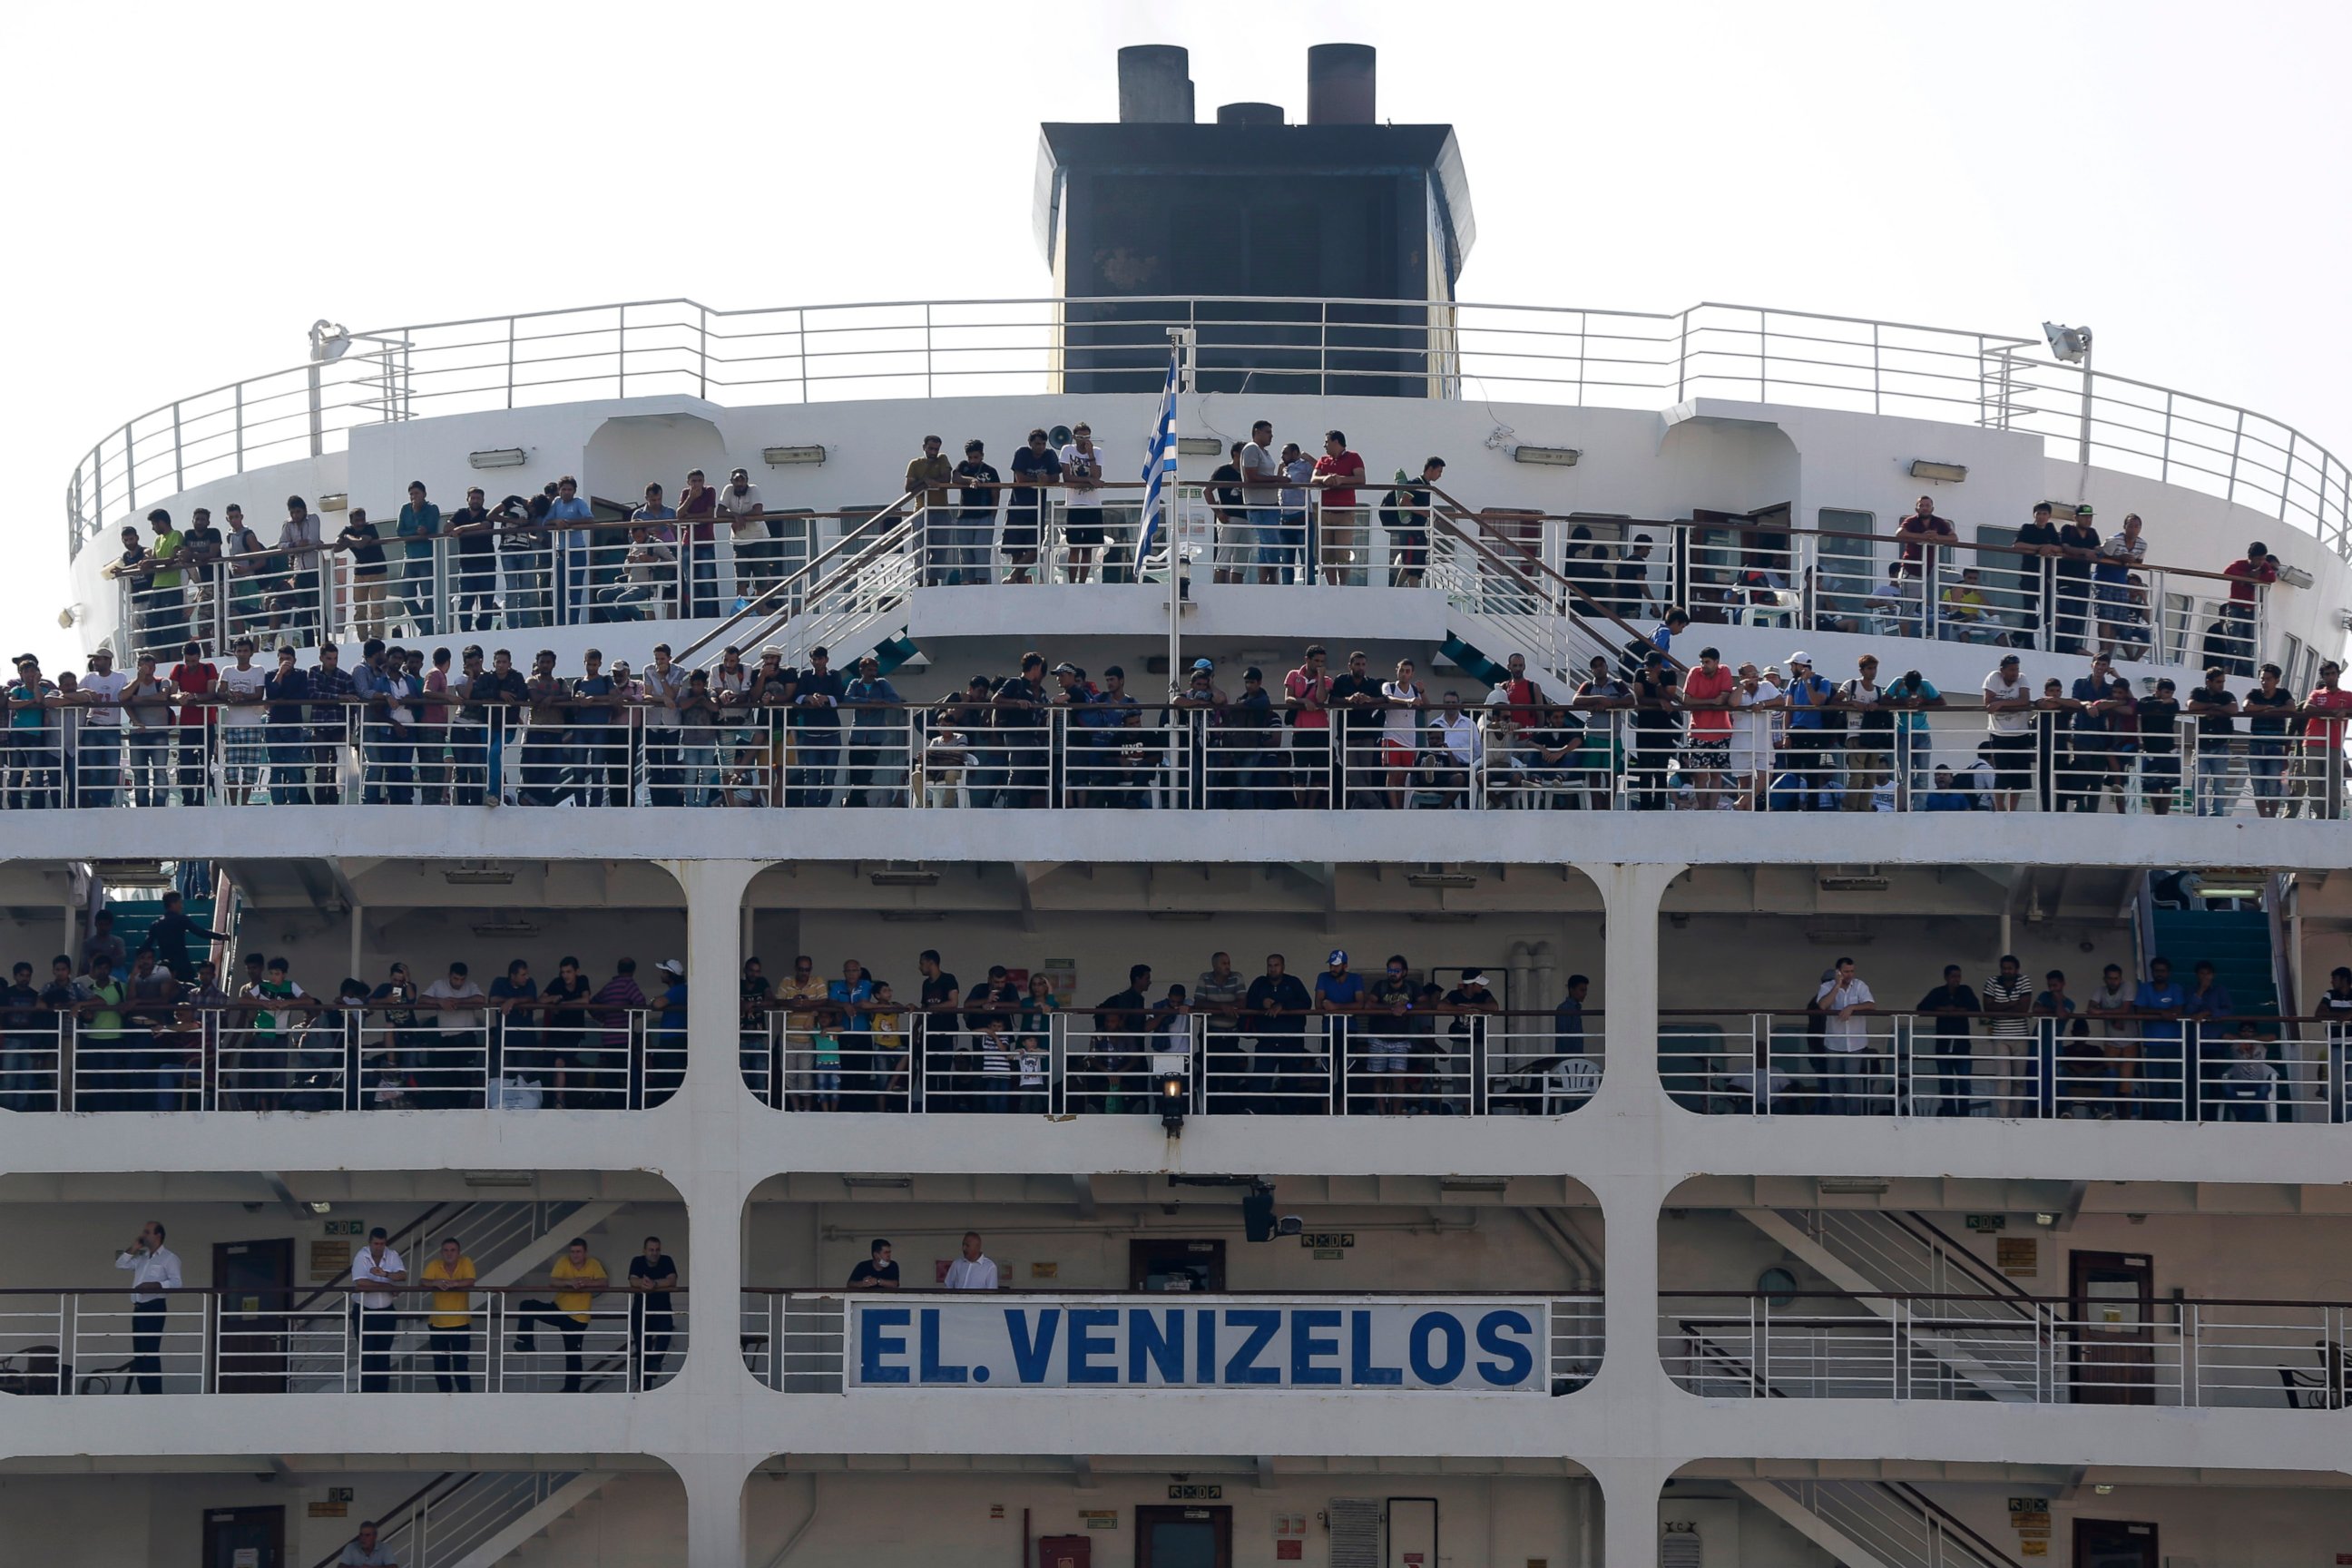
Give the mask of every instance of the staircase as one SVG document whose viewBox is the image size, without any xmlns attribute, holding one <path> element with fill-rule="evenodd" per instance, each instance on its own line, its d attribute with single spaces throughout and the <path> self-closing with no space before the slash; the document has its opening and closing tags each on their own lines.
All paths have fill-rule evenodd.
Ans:
<svg viewBox="0 0 2352 1568">
<path fill-rule="evenodd" d="M 2017 1568 L 2015 1560 L 1908 1483 L 1857 1480 L 1742 1481 L 1738 1483 L 1743 1492 L 1834 1558 L 1843 1568 Z"/>
<path fill-rule="evenodd" d="M 2215 966 L 2217 981 L 2230 992 L 2236 1015 L 2250 1016 L 2278 1016 L 2279 994 L 2271 913 L 2266 910 L 2216 910 L 2157 908 L 2151 910 L 2151 956 L 2161 955 L 2169 959 L 2174 979 L 2186 989 L 2193 985 L 2195 963 L 2210 960 Z"/>
<path fill-rule="evenodd" d="M 1897 1321 L 1895 1304 L 1882 1294 L 1993 1296 L 2000 1300 L 1945 1300 L 1924 1305 L 1931 1317 L 1942 1321 L 1943 1331 L 1914 1330 L 1905 1340 L 1906 1352 L 1930 1357 L 1975 1392 L 1961 1396 L 2026 1404 L 2036 1397 L 2031 1382 L 2021 1384 L 1985 1355 L 2009 1359 L 1999 1348 L 2002 1341 L 2050 1332 L 2044 1310 L 1919 1214 L 1874 1210 L 1754 1210 L 1738 1211 L 1758 1229 L 1840 1289 L 1862 1298 L 1854 1306 L 1888 1321 Z M 1979 1322 L 1987 1331 L 1983 1343 L 1970 1347 L 1970 1329 Z"/>
<path fill-rule="evenodd" d="M 443 1474 L 379 1521 L 378 1544 L 404 1568 L 491 1568 L 495 1564 L 557 1564 L 579 1559 L 572 1542 L 593 1526 L 599 1499 L 621 1479 L 615 1471 L 484 1471 Z M 343 1552 L 340 1543 L 313 1568 L 331 1568 Z"/>
<path fill-rule="evenodd" d="M 910 496 L 848 529 L 831 545 L 678 653 L 679 662 L 692 666 L 723 645 L 751 650 L 771 643 L 782 647 L 787 668 L 803 667 L 809 649 L 821 645 L 834 648 L 834 668 L 854 671 L 858 657 L 845 650 L 872 648 L 887 674 L 913 650 L 905 638 L 908 597 L 917 580 L 916 520 L 903 510 Z"/>
</svg>

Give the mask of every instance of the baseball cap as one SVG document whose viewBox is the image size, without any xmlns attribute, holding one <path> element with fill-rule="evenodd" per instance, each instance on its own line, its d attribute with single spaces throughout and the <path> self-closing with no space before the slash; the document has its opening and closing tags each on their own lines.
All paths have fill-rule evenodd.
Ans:
<svg viewBox="0 0 2352 1568">
<path fill-rule="evenodd" d="M 1063 661 L 1054 666 L 1051 672 L 1055 675 L 1066 674 L 1075 676 L 1080 673 L 1078 668 L 1067 661 Z"/>
<path fill-rule="evenodd" d="M 1345 965 L 1349 961 L 1349 955 L 1345 950 L 1335 949 L 1331 951 L 1327 959 L 1327 965 Z"/>
<path fill-rule="evenodd" d="M 674 958 L 662 961 L 656 966 L 658 972 L 682 975 L 684 972 L 682 961 Z"/>
<path fill-rule="evenodd" d="M 1787 661 L 1790 666 L 1801 665 L 1810 666 L 1812 662 L 1810 655 L 1802 650 L 1793 652 L 1789 656 Z"/>
<path fill-rule="evenodd" d="M 1214 668 L 1213 660 L 1204 658 L 1195 658 L 1190 668 L 1195 671 L 1213 671 Z"/>
<path fill-rule="evenodd" d="M 1463 984 L 1475 984 L 1484 985 L 1486 983 L 1482 969 L 1475 967 L 1465 968 L 1461 973 L 1460 978 Z"/>
</svg>

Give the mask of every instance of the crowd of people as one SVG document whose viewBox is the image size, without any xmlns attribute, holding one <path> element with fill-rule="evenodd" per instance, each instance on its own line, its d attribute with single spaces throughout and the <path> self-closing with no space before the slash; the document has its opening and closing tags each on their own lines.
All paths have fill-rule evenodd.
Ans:
<svg viewBox="0 0 2352 1568">
<path fill-rule="evenodd" d="M 661 642 L 642 669 L 588 648 L 575 675 L 542 648 L 524 673 L 510 651 L 365 643 L 348 668 L 331 643 L 305 668 L 289 646 L 264 669 L 248 637 L 217 668 L 192 643 L 168 671 L 143 655 L 127 674 L 100 648 L 86 674 L 50 680 L 26 654 L 5 694 L 8 741 L 0 795 L 8 806 L 361 802 L 402 805 L 1144 806 L 1260 809 L 1531 804 L 1558 808 L 2168 811 L 2186 792 L 2203 814 L 2230 814 L 2243 793 L 2260 816 L 2336 814 L 2342 799 L 2344 731 L 2352 699 L 2333 659 L 2299 699 L 2272 662 L 2243 684 L 2217 665 L 2185 692 L 2162 677 L 2137 690 L 2102 651 L 2077 675 L 2028 679 L 2019 654 L 2005 654 L 1981 684 L 1981 735 L 1955 750 L 1947 695 L 1915 668 L 1885 680 L 1874 652 L 1833 681 L 1801 649 L 1779 664 L 1729 666 L 1712 644 L 1691 650 L 1687 613 L 1675 607 L 1646 638 L 1615 656 L 1595 653 L 1572 689 L 1548 689 L 1519 655 L 1433 688 L 1411 658 L 1376 674 L 1360 650 L 1336 669 L 1321 643 L 1280 674 L 1196 658 L 1165 696 L 1140 697 L 1116 663 L 1099 673 L 1032 651 L 1013 674 L 975 674 L 933 701 L 908 700 L 870 652 L 842 671 L 821 645 L 796 668 L 775 645 L 688 670 Z"/>
<path fill-rule="evenodd" d="M 1973 988 L 1957 963 L 1906 1011 L 1880 997 L 1852 956 L 1823 970 L 1805 1003 L 1801 1049 L 1781 1030 L 1767 1060 L 1716 1065 L 1692 1057 L 1687 1034 L 1662 1042 L 1661 1069 L 1670 1094 L 1691 1110 L 1714 1110 L 1726 1089 L 1759 1109 L 1835 1115 L 1990 1116 L 2178 1121 L 2287 1120 L 2285 1103 L 2315 1088 L 2331 1121 L 2346 1120 L 2343 1048 L 2352 1034 L 2352 968 L 2336 967 L 2309 1020 L 2325 1027 L 2328 1063 L 2291 1061 L 2281 1044 L 2294 1020 L 2242 1009 L 2210 960 L 2197 959 L 2184 980 L 2165 955 L 2151 956 L 2137 977 L 2119 963 L 2105 963 L 2095 983 L 2075 991 L 2063 969 L 2050 968 L 2037 981 L 2011 953 Z M 1910 1018 L 1907 1034 L 1892 1027 L 1898 1016 Z"/>
</svg>

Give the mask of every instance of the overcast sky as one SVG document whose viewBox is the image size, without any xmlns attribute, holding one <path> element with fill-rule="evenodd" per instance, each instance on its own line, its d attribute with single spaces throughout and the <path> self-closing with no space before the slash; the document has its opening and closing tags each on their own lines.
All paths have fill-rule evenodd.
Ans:
<svg viewBox="0 0 2352 1568">
<path fill-rule="evenodd" d="M 1046 293 L 1029 216 L 1038 121 L 1116 118 L 1115 48 L 1145 41 L 1188 46 L 1202 117 L 1224 101 L 1269 100 L 1303 117 L 1307 46 L 1356 40 L 1379 47 L 1381 117 L 1456 125 L 1473 187 L 1479 237 L 1460 285 L 1466 300 L 1665 310 L 1712 299 L 2032 335 L 2045 316 L 2095 326 L 2102 368 L 2258 408 L 2352 451 L 2352 306 L 2347 300 L 2349 7 L 2336 4 L 1583 5 L 1260 3 L 806 5 L 438 5 L 14 9 L 0 29 L 21 69 L 1 106 L 16 288 L 0 439 L 19 492 L 24 555 L 0 579 L 8 647 L 65 652 L 63 490 L 76 459 L 122 419 L 180 395 L 299 361 L 314 317 L 361 327 L 682 294 L 720 307 Z M 896 239 L 922 211 L 939 213 L 933 244 Z"/>
</svg>

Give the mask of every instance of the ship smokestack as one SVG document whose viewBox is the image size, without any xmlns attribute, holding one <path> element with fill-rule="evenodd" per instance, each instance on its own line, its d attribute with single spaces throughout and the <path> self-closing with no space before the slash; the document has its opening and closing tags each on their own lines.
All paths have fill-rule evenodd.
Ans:
<svg viewBox="0 0 2352 1568">
<path fill-rule="evenodd" d="M 1285 113 L 1280 105 L 1257 102 L 1238 102 L 1221 106 L 1217 112 L 1217 123 L 1222 126 L 1279 126 L 1285 123 Z"/>
<path fill-rule="evenodd" d="M 1124 47 L 1118 51 L 1119 120 L 1122 123 L 1192 123 L 1195 117 L 1193 83 L 1189 79 L 1188 50 L 1179 46 L 1147 46 Z"/>
<path fill-rule="evenodd" d="M 1371 124 L 1376 119 L 1376 49 L 1370 46 L 1344 43 L 1315 45 L 1308 49 L 1308 103 L 1307 120 L 1309 124 Z"/>
</svg>

